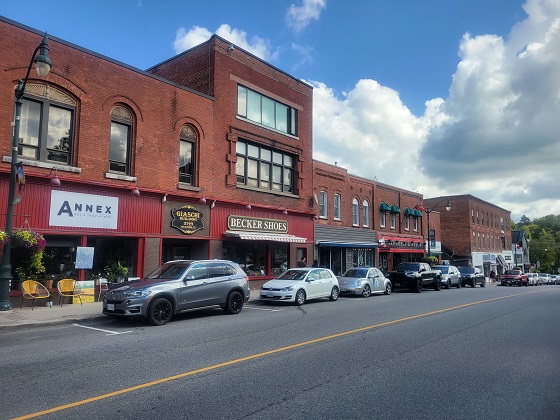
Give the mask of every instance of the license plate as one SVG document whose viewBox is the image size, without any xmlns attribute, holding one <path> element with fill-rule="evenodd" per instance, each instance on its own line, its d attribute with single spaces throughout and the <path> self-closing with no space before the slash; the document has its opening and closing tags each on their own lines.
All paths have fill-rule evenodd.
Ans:
<svg viewBox="0 0 560 420">
<path fill-rule="evenodd" d="M 107 304 L 107 310 L 110 311 L 114 311 L 115 309 L 115 305 L 113 304 Z"/>
<path fill-rule="evenodd" d="M 274 293 L 270 292 L 268 292 L 266 296 L 270 298 L 274 297 Z"/>
</svg>

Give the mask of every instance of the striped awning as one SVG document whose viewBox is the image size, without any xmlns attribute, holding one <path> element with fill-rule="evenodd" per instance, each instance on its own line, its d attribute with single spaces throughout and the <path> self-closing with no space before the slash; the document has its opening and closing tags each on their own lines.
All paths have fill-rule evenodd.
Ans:
<svg viewBox="0 0 560 420">
<path fill-rule="evenodd" d="M 287 234 L 265 233 L 258 232 L 236 231 L 227 230 L 224 232 L 225 236 L 247 240 L 274 241 L 283 242 L 300 243 L 304 243 L 308 240 L 305 238 Z"/>
</svg>

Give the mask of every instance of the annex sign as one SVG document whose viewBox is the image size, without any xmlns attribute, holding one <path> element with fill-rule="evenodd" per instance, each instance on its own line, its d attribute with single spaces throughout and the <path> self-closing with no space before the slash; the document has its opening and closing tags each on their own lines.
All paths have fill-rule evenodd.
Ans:
<svg viewBox="0 0 560 420">
<path fill-rule="evenodd" d="M 49 226 L 79 227 L 113 229 L 117 229 L 118 213 L 118 197 L 113 197 L 53 190 L 51 194 L 49 221 Z"/>
</svg>

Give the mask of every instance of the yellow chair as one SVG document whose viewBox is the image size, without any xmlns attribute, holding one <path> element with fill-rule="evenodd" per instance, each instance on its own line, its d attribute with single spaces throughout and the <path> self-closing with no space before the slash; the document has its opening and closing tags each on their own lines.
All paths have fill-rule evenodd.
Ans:
<svg viewBox="0 0 560 420">
<path fill-rule="evenodd" d="M 65 298 L 69 297 L 71 298 L 78 297 L 82 306 L 83 306 L 81 297 L 82 293 L 82 289 L 79 285 L 76 280 L 72 279 L 62 279 L 57 282 L 57 287 L 59 295 L 60 306 L 62 307 L 64 302 Z"/>
<path fill-rule="evenodd" d="M 32 280 L 26 280 L 22 282 L 22 289 L 23 293 L 20 308 L 22 308 L 24 299 L 32 300 L 32 310 L 34 309 L 35 301 L 42 299 L 49 299 L 51 295 L 47 288 L 40 283 L 36 281 Z"/>
</svg>

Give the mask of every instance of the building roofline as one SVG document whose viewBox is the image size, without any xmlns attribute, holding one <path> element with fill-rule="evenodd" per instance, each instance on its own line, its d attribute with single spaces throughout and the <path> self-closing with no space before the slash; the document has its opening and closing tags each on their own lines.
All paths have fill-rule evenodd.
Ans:
<svg viewBox="0 0 560 420">
<path fill-rule="evenodd" d="M 135 67 L 109 57 L 72 43 L 47 33 L 49 40 L 50 40 L 90 55 L 118 66 L 122 67 L 146 77 L 150 78 L 171 86 L 211 100 L 215 99 L 214 97 L 189 88 Z M 0 21 L 31 33 L 42 36 L 46 33 L 0 15 Z"/>
<path fill-rule="evenodd" d="M 451 200 L 456 199 L 465 198 L 469 200 L 473 200 L 494 207 L 503 211 L 511 214 L 511 211 L 503 208 L 492 203 L 481 199 L 470 194 L 464 194 L 460 195 L 446 195 L 434 197 L 426 198 L 423 199 L 426 200 L 430 200 L 445 199 L 449 198 Z"/>
</svg>

